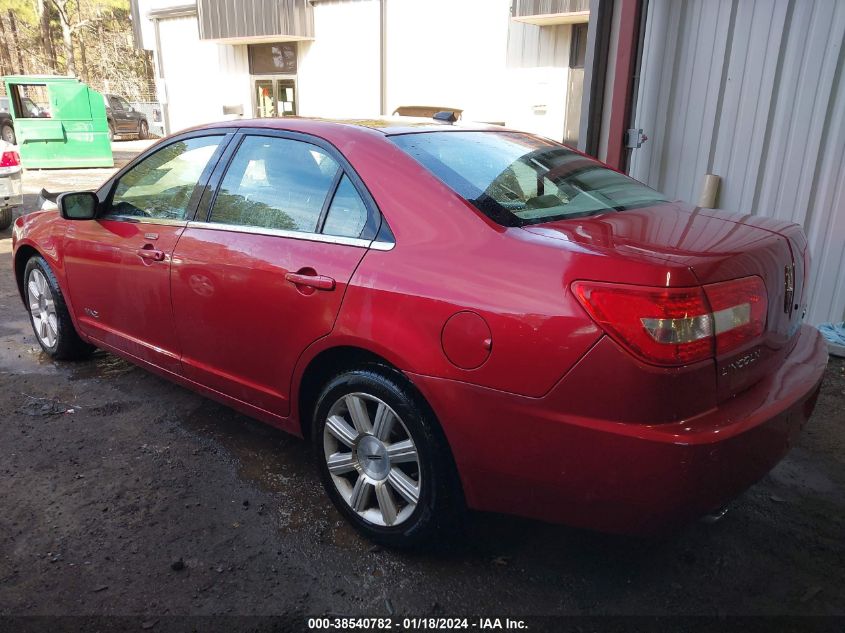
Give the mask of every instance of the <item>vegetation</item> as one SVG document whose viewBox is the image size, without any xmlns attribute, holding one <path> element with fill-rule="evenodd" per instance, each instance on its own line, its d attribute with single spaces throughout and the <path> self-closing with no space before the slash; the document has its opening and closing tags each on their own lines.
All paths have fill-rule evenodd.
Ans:
<svg viewBox="0 0 845 633">
<path fill-rule="evenodd" d="M 131 100 L 149 100 L 154 98 L 153 69 L 149 53 L 135 49 L 128 0 L 0 0 L 0 74 L 39 74 L 76 76 L 99 91 L 121 94 Z"/>
</svg>

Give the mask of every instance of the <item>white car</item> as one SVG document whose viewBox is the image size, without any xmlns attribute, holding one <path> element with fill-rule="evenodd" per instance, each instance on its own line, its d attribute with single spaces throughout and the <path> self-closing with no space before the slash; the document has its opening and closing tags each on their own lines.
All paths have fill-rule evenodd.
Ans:
<svg viewBox="0 0 845 633">
<path fill-rule="evenodd" d="M 0 231 L 7 229 L 13 222 L 15 209 L 22 206 L 22 190 L 20 157 L 16 147 L 0 139 Z"/>
</svg>

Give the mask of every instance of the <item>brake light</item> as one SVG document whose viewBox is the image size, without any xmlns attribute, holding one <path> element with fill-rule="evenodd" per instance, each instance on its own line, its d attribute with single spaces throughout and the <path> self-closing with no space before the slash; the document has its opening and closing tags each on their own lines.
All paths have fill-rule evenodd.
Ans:
<svg viewBox="0 0 845 633">
<path fill-rule="evenodd" d="M 738 347 L 758 337 L 764 331 L 767 308 L 765 285 L 759 277 L 748 278 L 691 288 L 657 288 L 598 282 L 573 282 L 573 291 L 592 318 L 615 340 L 640 358 L 653 364 L 678 366 L 704 360 Z"/>
<path fill-rule="evenodd" d="M 14 167 L 20 165 L 20 159 L 18 151 L 4 151 L 0 157 L 0 167 Z"/>
<path fill-rule="evenodd" d="M 761 335 L 765 328 L 767 312 L 767 293 L 762 279 L 758 277 L 749 277 L 741 279 L 712 284 L 704 286 L 704 291 L 711 308 L 713 321 L 717 356 L 739 347 Z"/>
</svg>

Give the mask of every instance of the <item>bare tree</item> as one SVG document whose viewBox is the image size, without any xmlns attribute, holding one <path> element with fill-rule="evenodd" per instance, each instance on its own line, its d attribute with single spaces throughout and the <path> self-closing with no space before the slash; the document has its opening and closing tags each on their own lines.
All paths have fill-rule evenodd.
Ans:
<svg viewBox="0 0 845 633">
<path fill-rule="evenodd" d="M 75 33 L 89 24 L 90 20 L 73 21 L 71 14 L 71 5 L 70 0 L 52 0 L 53 5 L 56 9 L 58 15 L 62 33 L 62 39 L 65 51 L 66 63 L 66 74 L 69 76 L 77 76 L 76 64 L 74 56 L 74 47 L 73 38 Z"/>
<path fill-rule="evenodd" d="M 10 24 L 10 30 L 12 34 L 12 39 L 16 50 L 19 68 L 19 72 L 23 74 L 26 72 L 23 59 L 21 43 L 18 35 L 17 24 L 14 11 L 11 8 L 7 10 Z"/>
<path fill-rule="evenodd" d="M 53 42 L 50 24 L 51 12 L 51 4 L 50 0 L 36 0 L 36 9 L 39 25 L 41 44 L 44 56 L 48 63 L 50 68 L 54 70 L 58 67 L 55 48 Z"/>
<path fill-rule="evenodd" d="M 132 38 L 129 0 L 0 0 L 0 75 L 27 72 L 35 74 L 63 74 L 69 69 L 71 74 L 77 74 L 96 90 L 119 93 L 132 101 L 147 101 L 154 95 L 152 66 L 149 53 L 136 49 Z M 70 47 L 67 46 L 67 32 L 70 31 Z"/>
<path fill-rule="evenodd" d="M 6 31 L 2 14 L 0 14 L 0 60 L 3 74 L 14 74 L 14 69 L 11 55 L 7 41 Z"/>
</svg>

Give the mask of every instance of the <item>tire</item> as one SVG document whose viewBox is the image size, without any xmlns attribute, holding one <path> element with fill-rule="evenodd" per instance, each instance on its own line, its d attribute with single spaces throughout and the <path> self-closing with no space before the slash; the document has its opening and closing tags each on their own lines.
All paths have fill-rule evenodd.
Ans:
<svg viewBox="0 0 845 633">
<path fill-rule="evenodd" d="M 3 231 L 7 229 L 11 226 L 13 219 L 13 208 L 9 207 L 0 209 L 0 231 Z"/>
<path fill-rule="evenodd" d="M 329 497 L 344 517 L 363 535 L 376 543 L 390 547 L 412 547 L 430 543 L 437 537 L 451 533 L 463 526 L 464 505 L 455 467 L 444 436 L 428 406 L 399 373 L 377 364 L 341 373 L 327 383 L 318 399 L 312 425 L 313 448 L 322 482 Z"/>
<path fill-rule="evenodd" d="M 61 290 L 49 266 L 41 256 L 33 256 L 27 261 L 24 272 L 24 293 L 29 312 L 31 324 L 37 340 L 45 353 L 58 360 L 77 360 L 87 358 L 95 348 L 81 339 L 75 329 L 71 319 Z"/>
<path fill-rule="evenodd" d="M 141 141 L 147 139 L 149 135 L 149 131 L 147 121 L 141 120 L 139 123 L 139 130 L 138 137 Z"/>
<path fill-rule="evenodd" d="M 14 129 L 11 124 L 6 123 L 2 125 L 2 129 L 0 129 L 0 138 L 5 141 L 13 145 L 16 145 L 16 137 Z"/>
<path fill-rule="evenodd" d="M 108 136 L 109 142 L 113 142 L 115 139 L 115 130 L 112 122 L 110 120 L 108 123 Z"/>
</svg>

